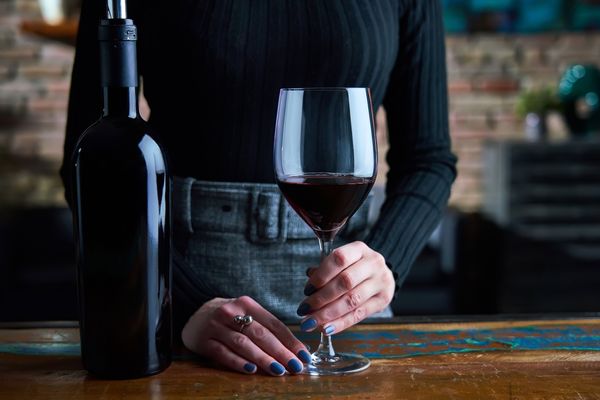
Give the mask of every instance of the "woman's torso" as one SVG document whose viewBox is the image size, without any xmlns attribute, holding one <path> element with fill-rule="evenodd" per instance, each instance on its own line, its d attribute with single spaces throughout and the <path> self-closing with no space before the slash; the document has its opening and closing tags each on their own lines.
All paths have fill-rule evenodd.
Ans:
<svg viewBox="0 0 600 400">
<path fill-rule="evenodd" d="M 140 67 L 144 81 L 144 91 L 151 108 L 151 122 L 157 130 L 166 149 L 172 174 L 212 181 L 273 182 L 272 143 L 278 93 L 281 87 L 322 86 L 366 86 L 371 88 L 375 109 L 381 104 L 397 55 L 400 7 L 398 0 L 369 1 L 365 0 L 270 0 L 252 1 L 230 0 L 196 0 L 165 3 L 154 1 L 145 3 L 143 12 L 138 18 Z"/>
</svg>

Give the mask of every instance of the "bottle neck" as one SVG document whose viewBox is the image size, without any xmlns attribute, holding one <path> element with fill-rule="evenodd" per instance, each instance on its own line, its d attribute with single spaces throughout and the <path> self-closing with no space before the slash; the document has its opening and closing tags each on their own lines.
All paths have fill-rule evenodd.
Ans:
<svg viewBox="0 0 600 400">
<path fill-rule="evenodd" d="M 114 116 L 126 117 L 134 119 L 138 117 L 138 107 L 136 87 L 119 87 L 103 86 L 103 96 L 104 100 L 103 107 L 103 117 Z"/>
<path fill-rule="evenodd" d="M 103 110 L 103 116 L 115 116 L 133 118 L 137 118 L 138 114 L 137 95 L 136 90 L 138 83 L 136 50 L 137 30 L 132 20 L 120 18 L 101 19 L 98 30 L 100 57 L 100 81 L 103 88 L 104 105 Z"/>
</svg>

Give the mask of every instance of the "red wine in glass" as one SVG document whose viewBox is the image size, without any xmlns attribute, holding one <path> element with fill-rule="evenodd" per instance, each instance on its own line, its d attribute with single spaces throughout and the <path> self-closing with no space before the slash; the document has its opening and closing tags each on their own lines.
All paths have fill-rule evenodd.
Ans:
<svg viewBox="0 0 600 400">
<path fill-rule="evenodd" d="M 338 231 L 343 227 L 348 219 L 356 212 L 367 196 L 374 183 L 375 179 L 371 178 L 358 177 L 353 175 L 329 173 L 322 173 L 278 178 L 279 188 L 293 208 L 322 240 L 328 241 L 333 239 Z"/>
</svg>

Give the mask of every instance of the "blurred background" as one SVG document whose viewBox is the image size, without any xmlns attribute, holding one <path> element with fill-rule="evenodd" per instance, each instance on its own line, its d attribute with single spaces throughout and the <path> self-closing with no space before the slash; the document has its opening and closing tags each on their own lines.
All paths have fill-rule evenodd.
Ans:
<svg viewBox="0 0 600 400">
<path fill-rule="evenodd" d="M 447 212 L 412 271 L 393 308 L 400 315 L 528 313 L 600 311 L 600 6 L 600 0 L 444 0 L 450 101 L 449 112 L 453 149 L 459 158 L 458 175 Z M 0 321 L 77 319 L 74 256 L 70 213 L 65 204 L 59 174 L 79 4 L 77 0 L 0 0 Z M 383 120 L 379 119 L 381 152 L 386 148 Z M 384 174 L 379 174 L 378 185 L 384 184 Z"/>
</svg>

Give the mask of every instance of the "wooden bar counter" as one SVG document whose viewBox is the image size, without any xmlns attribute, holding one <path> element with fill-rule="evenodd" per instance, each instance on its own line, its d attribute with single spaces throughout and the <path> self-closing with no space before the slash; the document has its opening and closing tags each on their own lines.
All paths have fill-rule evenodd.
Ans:
<svg viewBox="0 0 600 400">
<path fill-rule="evenodd" d="M 262 374 L 245 375 L 228 371 L 181 351 L 177 352 L 173 364 L 163 373 L 145 378 L 130 380 L 99 380 L 89 376 L 80 365 L 77 325 L 47 326 L 32 325 L 18 328 L 0 327 L 0 399 L 215 399 L 531 399 L 600 399 L 600 314 L 557 319 L 547 318 L 542 319 L 453 322 L 411 322 L 396 320 L 386 324 L 364 324 L 335 336 L 334 344 L 337 350 L 354 350 L 370 357 L 373 365 L 367 370 L 357 374 L 343 376 L 315 377 L 305 375 L 273 377 Z M 300 339 L 315 347 L 318 334 L 299 334 Z"/>
</svg>

